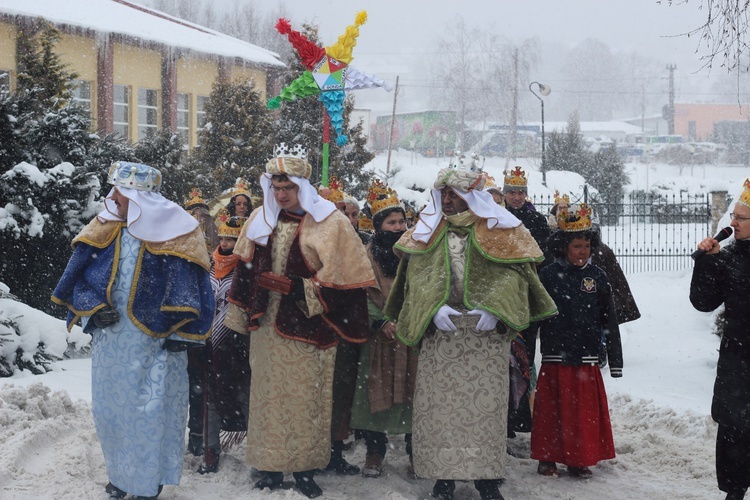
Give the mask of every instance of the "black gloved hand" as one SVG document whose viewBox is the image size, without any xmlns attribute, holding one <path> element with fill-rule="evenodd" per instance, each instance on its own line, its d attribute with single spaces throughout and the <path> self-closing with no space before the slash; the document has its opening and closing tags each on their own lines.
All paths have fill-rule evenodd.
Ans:
<svg viewBox="0 0 750 500">
<path fill-rule="evenodd" d="M 305 300 L 305 294 L 304 283 L 303 278 L 292 275 L 287 276 L 292 282 L 292 289 L 289 295 L 292 300 L 296 302 Z"/>
<path fill-rule="evenodd" d="M 171 352 L 180 352 L 184 351 L 193 346 L 199 346 L 203 344 L 199 344 L 186 341 L 182 341 L 171 339 L 165 339 L 163 346 L 163 350 L 164 349 Z"/>
<path fill-rule="evenodd" d="M 97 311 L 91 316 L 91 320 L 96 328 L 103 329 L 113 325 L 119 321 L 120 317 L 118 311 L 110 307 L 106 307 Z"/>
</svg>

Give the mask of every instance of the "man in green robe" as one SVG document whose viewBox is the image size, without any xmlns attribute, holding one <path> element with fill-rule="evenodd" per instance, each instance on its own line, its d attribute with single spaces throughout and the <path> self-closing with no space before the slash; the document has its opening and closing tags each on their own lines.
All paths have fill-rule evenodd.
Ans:
<svg viewBox="0 0 750 500">
<path fill-rule="evenodd" d="M 499 488 L 505 465 L 507 431 L 509 346 L 513 337 L 531 323 L 556 314 L 555 304 L 540 283 L 534 265 L 543 260 L 543 254 L 527 229 L 504 208 L 496 204 L 489 193 L 481 191 L 487 178 L 472 160 L 465 163 L 461 157 L 455 164 L 440 171 L 431 194 L 431 202 L 422 212 L 416 226 L 405 233 L 393 248 L 402 258 L 385 310 L 386 316 L 397 321 L 397 337 L 407 345 L 420 345 L 413 415 L 413 453 L 415 473 L 420 477 L 436 479 L 432 496 L 444 500 L 454 499 L 455 480 L 473 480 L 482 500 L 502 500 Z"/>
</svg>

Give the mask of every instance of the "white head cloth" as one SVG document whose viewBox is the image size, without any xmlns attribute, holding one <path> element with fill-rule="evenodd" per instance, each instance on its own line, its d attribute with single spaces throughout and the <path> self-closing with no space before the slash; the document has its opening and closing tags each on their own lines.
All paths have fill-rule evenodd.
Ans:
<svg viewBox="0 0 750 500">
<path fill-rule="evenodd" d="M 268 239 L 276 227 L 281 209 L 276 200 L 271 189 L 273 176 L 269 173 L 263 173 L 260 178 L 260 183 L 264 193 L 263 206 L 260 213 L 256 215 L 250 223 L 246 232 L 246 237 L 261 245 L 267 245 Z M 310 214 L 316 222 L 320 222 L 337 210 L 333 203 L 319 196 L 316 189 L 311 185 L 308 179 L 296 176 L 288 175 L 290 181 L 299 186 L 298 195 L 301 209 Z"/>
<path fill-rule="evenodd" d="M 520 225 L 521 221 L 510 213 L 507 209 L 496 204 L 490 192 L 473 189 L 468 192 L 453 188 L 456 194 L 460 196 L 468 205 L 469 209 L 474 215 L 487 220 L 488 229 L 501 228 L 512 228 Z M 431 189 L 431 201 L 420 213 L 419 218 L 412 236 L 414 240 L 427 243 L 430 239 L 443 217 L 442 206 L 442 189 Z"/>
<path fill-rule="evenodd" d="M 117 186 L 112 188 L 104 202 L 106 208 L 96 216 L 101 222 L 112 221 L 125 221 L 118 214 L 117 208 L 112 198 L 115 188 L 124 196 L 129 199 L 127 222 L 128 231 L 136 238 L 142 241 L 155 243 L 168 241 L 191 232 L 198 226 L 198 221 L 180 206 L 168 200 L 158 193 Z"/>
</svg>

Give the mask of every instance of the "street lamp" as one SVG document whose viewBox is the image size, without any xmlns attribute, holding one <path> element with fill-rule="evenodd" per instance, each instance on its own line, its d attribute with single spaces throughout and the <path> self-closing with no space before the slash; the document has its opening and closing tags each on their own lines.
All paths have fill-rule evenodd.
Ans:
<svg viewBox="0 0 750 500">
<path fill-rule="evenodd" d="M 546 175 L 545 152 L 545 143 L 544 120 L 544 101 L 541 96 L 547 96 L 550 94 L 551 90 L 550 86 L 536 82 L 530 82 L 529 89 L 541 102 L 541 131 L 542 147 L 541 168 L 543 179 L 543 185 L 546 185 Z M 540 96 L 532 88 L 533 85 L 537 85 Z"/>
</svg>

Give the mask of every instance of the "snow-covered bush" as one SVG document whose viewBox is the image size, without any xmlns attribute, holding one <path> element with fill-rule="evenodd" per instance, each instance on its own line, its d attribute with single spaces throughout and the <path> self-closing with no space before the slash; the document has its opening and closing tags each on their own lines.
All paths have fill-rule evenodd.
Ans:
<svg viewBox="0 0 750 500">
<path fill-rule="evenodd" d="M 7 286 L 0 282 L 0 377 L 10 377 L 18 370 L 27 370 L 35 374 L 46 373 L 51 362 L 65 358 L 72 354 L 88 354 L 91 337 L 83 333 L 81 328 L 76 326 L 68 333 L 66 329 L 65 322 L 52 317 L 18 301 L 16 297 L 9 293 Z"/>
</svg>

